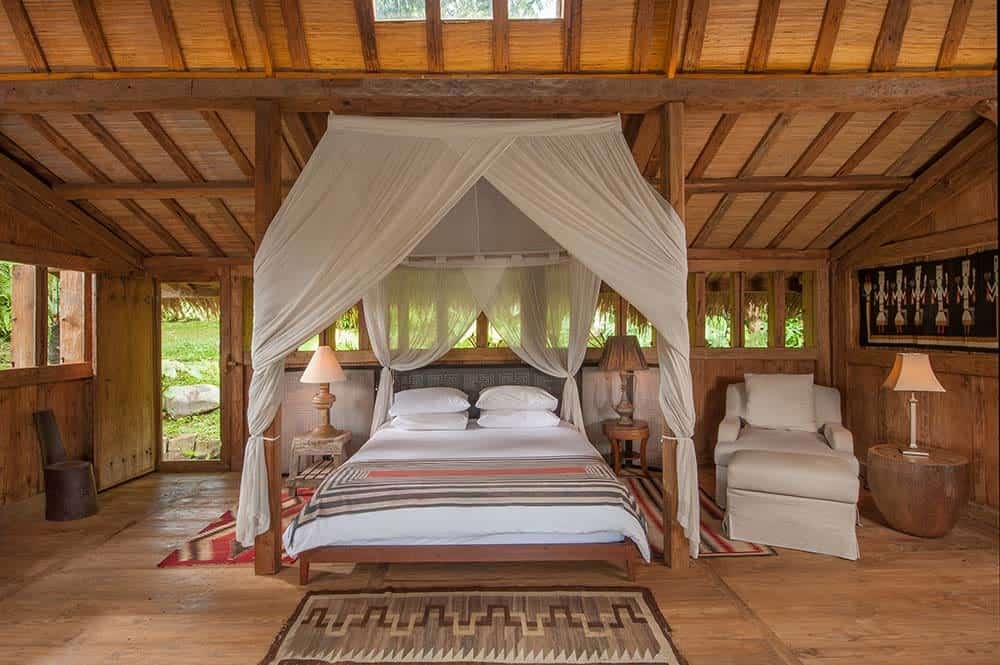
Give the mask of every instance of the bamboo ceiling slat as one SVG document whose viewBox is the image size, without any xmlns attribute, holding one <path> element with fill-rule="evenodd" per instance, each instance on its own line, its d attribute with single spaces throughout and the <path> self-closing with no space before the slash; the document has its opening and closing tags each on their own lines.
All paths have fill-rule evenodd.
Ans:
<svg viewBox="0 0 1000 665">
<path fill-rule="evenodd" d="M 117 225 L 128 233 L 154 254 L 169 255 L 176 253 L 165 242 L 122 205 L 119 201 L 95 201 L 91 204 Z"/>
<path fill-rule="evenodd" d="M 312 65 L 315 70 L 364 70 L 365 66 L 359 34 L 352 0 L 299 0 Z"/>
<path fill-rule="evenodd" d="M 16 72 L 28 72 L 30 68 L 20 48 L 9 20 L 5 12 L 0 11 L 0 70 Z"/>
<path fill-rule="evenodd" d="M 756 170 L 754 175 L 763 176 L 785 176 L 799 157 L 823 128 L 831 116 L 826 113 L 799 113 L 794 116 L 789 124 L 781 133 L 774 145 L 760 165 Z"/>
<path fill-rule="evenodd" d="M 916 111 L 909 114 L 897 129 L 860 164 L 855 173 L 885 173 L 902 155 L 913 147 L 912 157 L 904 168 L 890 175 L 911 175 L 941 149 L 974 119 L 971 114 L 962 118 L 956 117 L 950 124 L 950 130 L 942 133 L 936 141 L 927 141 L 918 147 L 914 145 L 931 126 L 942 116 L 938 112 Z"/>
<path fill-rule="evenodd" d="M 93 61 L 71 0 L 24 0 L 24 5 L 44 54 L 52 71 L 70 71 L 89 70 L 93 68 Z"/>
<path fill-rule="evenodd" d="M 167 68 L 167 63 L 159 43 L 155 21 L 147 3 L 130 0 L 104 0 L 95 4 L 99 21 L 114 62 L 118 70 L 163 70 Z M 223 40 L 220 39 L 220 47 L 224 47 Z"/>
<path fill-rule="evenodd" d="M 714 2 L 710 3 L 703 44 L 699 61 L 699 70 L 734 70 L 741 71 L 745 69 L 757 11 L 757 3 L 746 0 L 735 0 L 731 2 Z"/>
<path fill-rule="evenodd" d="M 782 0 L 779 8 L 777 24 L 767 63 L 769 71 L 807 71 L 811 65 L 826 0 Z"/>
<path fill-rule="evenodd" d="M 47 168 L 63 181 L 72 182 L 93 182 L 91 178 L 62 154 L 44 137 L 26 123 L 22 117 L 14 115 L 2 114 L 0 118 L 0 131 L 16 143 L 36 160 Z"/>
<path fill-rule="evenodd" d="M 44 115 L 44 120 L 63 136 L 91 162 L 109 177 L 112 181 L 125 182 L 137 182 L 137 180 L 119 160 L 110 152 L 86 129 L 71 114 L 53 113 Z M 83 182 L 91 182 L 92 178 L 86 177 Z"/>
<path fill-rule="evenodd" d="M 491 71 L 493 66 L 492 51 L 492 27 L 490 21 L 474 21 L 462 22 L 444 21 L 443 26 L 444 71 L 467 72 L 475 71 L 486 72 Z"/>
<path fill-rule="evenodd" d="M 252 113 L 240 111 L 220 111 L 219 115 L 242 150 L 244 154 L 251 158 L 254 154 L 254 119 Z"/>
<path fill-rule="evenodd" d="M 274 70 L 295 70 L 292 60 L 288 44 L 287 33 L 282 13 L 280 0 L 264 0 L 267 34 L 268 42 L 270 46 Z M 256 41 L 255 37 L 249 41 Z M 251 31 L 249 35 L 255 35 Z"/>
<path fill-rule="evenodd" d="M 509 22 L 510 58 L 511 72 L 548 72 L 561 71 L 563 66 L 564 37 L 561 20 L 543 20 L 537 21 L 513 20 Z"/>
<path fill-rule="evenodd" d="M 940 47 L 951 13 L 954 0 L 924 0 L 911 4 L 910 17 L 903 35 L 901 46 L 896 66 L 896 70 L 917 69 L 932 69 L 936 67 Z"/>
<path fill-rule="evenodd" d="M 199 113 L 193 112 L 162 112 L 155 115 L 160 124 L 179 147 L 186 157 L 191 161 L 206 180 L 243 180 L 245 176 L 213 133 Z"/>
<path fill-rule="evenodd" d="M 684 143 L 685 173 L 690 171 L 720 118 L 722 114 L 709 112 L 690 112 L 685 114 Z"/>
<path fill-rule="evenodd" d="M 202 256 L 209 256 L 213 254 L 187 227 L 177 216 L 167 209 L 165 205 L 159 201 L 148 200 L 136 203 L 155 218 L 171 235 L 178 240 L 191 255 Z M 201 219 L 198 224 L 201 225 Z"/>
<path fill-rule="evenodd" d="M 825 229 L 830 221 L 860 196 L 860 192 L 830 192 L 823 199 L 801 222 L 794 227 L 788 235 L 780 244 L 779 248 L 788 248 L 801 249 L 807 247 L 811 241 Z"/>
<path fill-rule="evenodd" d="M 880 29 L 888 0 L 849 0 L 846 5 L 837 40 L 831 57 L 830 72 L 847 71 L 867 71 L 870 65 L 875 45 Z"/>
<path fill-rule="evenodd" d="M 200 226 L 207 232 L 226 254 L 232 256 L 247 255 L 247 249 L 242 240 L 229 226 L 228 222 L 222 218 L 217 209 L 208 201 L 204 199 L 180 199 L 179 202 L 183 208 L 196 218 Z M 252 224 L 246 224 L 241 221 L 241 225 L 249 234 Z"/>
<path fill-rule="evenodd" d="M 965 31 L 954 60 L 953 67 L 960 68 L 990 67 L 997 61 L 997 2 L 993 0 L 975 0 L 971 9 Z"/>
<path fill-rule="evenodd" d="M 582 11 L 580 63 L 580 71 L 630 71 L 632 62 L 632 44 L 635 8 L 635 0 L 621 0 L 611 3 L 600 0 L 584 0 Z"/>
<path fill-rule="evenodd" d="M 807 169 L 805 175 L 819 177 L 833 176 L 844 163 L 869 137 L 872 133 L 887 117 L 889 113 L 875 112 L 854 113 L 837 135 L 836 139 L 827 146 L 812 165 Z"/>
<path fill-rule="evenodd" d="M 766 248 L 769 242 L 802 207 L 813 196 L 809 192 L 790 192 L 782 195 L 773 209 L 747 241 L 745 247 L 750 248 Z"/>
<path fill-rule="evenodd" d="M 686 215 L 685 222 L 688 245 L 692 242 L 706 222 L 708 218 L 715 209 L 724 195 L 722 194 L 712 193 L 714 194 L 703 194 L 695 195 L 686 201 L 685 206 L 685 211 Z"/>
<path fill-rule="evenodd" d="M 186 176 L 176 165 L 142 125 L 132 114 L 120 113 L 101 113 L 93 115 L 98 121 L 122 146 L 157 182 L 173 182 L 186 180 Z"/>
<path fill-rule="evenodd" d="M 674 0 L 656 0 L 654 3 L 652 29 L 649 38 L 648 50 L 643 71 L 663 71 L 666 54 L 666 45 L 669 28 L 668 23 L 672 15 L 671 11 Z M 686 2 L 681 2 L 683 12 Z"/>
<path fill-rule="evenodd" d="M 745 193 L 732 195 L 732 202 L 719 223 L 701 245 L 707 248 L 729 248 L 757 211 L 768 197 L 768 193 Z"/>
<path fill-rule="evenodd" d="M 250 2 L 243 0 L 234 0 L 234 7 L 239 31 L 242 38 L 248 69 L 252 71 L 263 71 L 265 67 L 265 57 L 258 39 L 254 21 L 254 17 Z"/>
<path fill-rule="evenodd" d="M 423 21 L 395 21 L 391 22 L 376 22 L 375 31 L 380 64 L 382 71 L 426 71 L 428 66 L 426 42 L 426 29 Z"/>
<path fill-rule="evenodd" d="M 203 0 L 171 0 L 172 15 L 186 66 L 190 70 L 206 70 L 234 69 L 235 65 L 227 42 L 223 37 L 226 33 L 222 3 L 218 1 L 210 2 Z"/>
<path fill-rule="evenodd" d="M 709 166 L 705 174 L 705 178 L 736 177 L 746 161 L 767 131 L 776 117 L 773 113 L 747 113 L 740 116 L 736 124 L 723 143 L 721 150 Z"/>
</svg>

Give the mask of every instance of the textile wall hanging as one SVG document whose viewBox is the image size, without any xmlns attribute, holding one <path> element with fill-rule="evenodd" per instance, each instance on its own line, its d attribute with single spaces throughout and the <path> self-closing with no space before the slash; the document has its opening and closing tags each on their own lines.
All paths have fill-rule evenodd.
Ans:
<svg viewBox="0 0 1000 665">
<path fill-rule="evenodd" d="M 895 266 L 860 270 L 857 277 L 860 290 L 860 346 L 912 346 L 941 349 L 987 351 L 997 352 L 998 346 L 998 275 L 1000 260 L 997 249 L 943 260 L 913 262 Z"/>
</svg>

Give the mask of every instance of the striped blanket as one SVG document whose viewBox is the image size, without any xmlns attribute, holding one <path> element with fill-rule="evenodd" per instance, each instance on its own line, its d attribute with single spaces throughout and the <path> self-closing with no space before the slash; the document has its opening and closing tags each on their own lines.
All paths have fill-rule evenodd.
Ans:
<svg viewBox="0 0 1000 665">
<path fill-rule="evenodd" d="M 404 509 L 448 507 L 579 506 L 603 506 L 620 507 L 645 530 L 644 519 L 631 492 L 613 473 L 599 456 L 569 456 L 563 457 L 497 459 L 446 459 L 351 462 L 341 467 L 327 478 L 289 527 L 292 542 L 296 530 L 313 521 L 345 515 Z"/>
</svg>

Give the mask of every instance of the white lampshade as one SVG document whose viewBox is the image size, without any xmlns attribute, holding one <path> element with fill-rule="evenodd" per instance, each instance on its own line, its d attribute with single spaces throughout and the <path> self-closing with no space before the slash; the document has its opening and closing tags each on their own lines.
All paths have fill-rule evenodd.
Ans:
<svg viewBox="0 0 1000 665">
<path fill-rule="evenodd" d="M 317 348 L 309 362 L 300 380 L 301 383 L 321 384 L 346 381 L 346 377 L 338 361 L 332 348 L 324 345 Z"/>
<path fill-rule="evenodd" d="M 922 353 L 898 353 L 889 375 L 883 384 L 883 388 L 891 389 L 895 391 L 916 392 L 946 392 L 936 377 L 930 364 L 929 355 Z"/>
</svg>

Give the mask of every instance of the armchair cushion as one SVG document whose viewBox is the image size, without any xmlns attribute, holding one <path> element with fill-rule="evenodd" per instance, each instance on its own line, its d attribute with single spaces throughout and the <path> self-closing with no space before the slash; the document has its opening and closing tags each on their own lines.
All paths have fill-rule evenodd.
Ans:
<svg viewBox="0 0 1000 665">
<path fill-rule="evenodd" d="M 747 420 L 752 426 L 786 430 L 817 432 L 817 428 L 812 374 L 760 374 L 746 373 L 745 378 L 747 394 Z"/>
<path fill-rule="evenodd" d="M 719 423 L 717 442 L 732 442 L 737 440 L 743 423 L 739 417 L 727 417 Z"/>
<path fill-rule="evenodd" d="M 732 441 L 719 441 L 714 452 L 714 460 L 717 466 L 727 466 L 731 455 L 740 450 L 758 450 L 778 452 L 826 455 L 831 454 L 831 448 L 820 433 L 759 428 L 748 425 L 744 427 L 737 438 Z"/>
<path fill-rule="evenodd" d="M 840 423 L 824 423 L 822 430 L 823 436 L 830 447 L 835 451 L 849 453 L 853 455 L 854 451 L 853 436 L 851 432 Z"/>
</svg>

